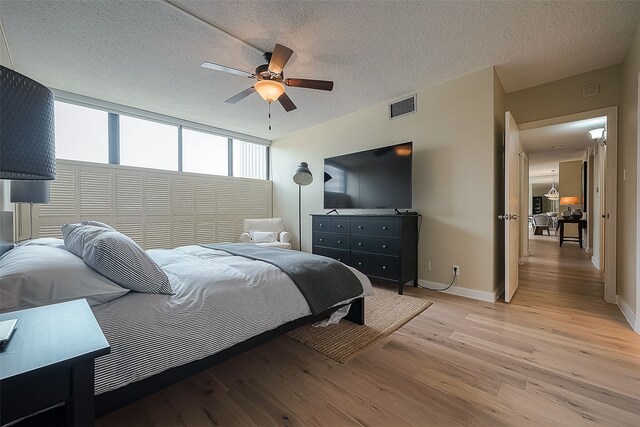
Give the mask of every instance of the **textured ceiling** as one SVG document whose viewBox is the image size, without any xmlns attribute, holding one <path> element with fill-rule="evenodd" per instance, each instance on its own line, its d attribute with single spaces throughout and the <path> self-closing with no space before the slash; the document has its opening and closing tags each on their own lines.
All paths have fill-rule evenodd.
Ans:
<svg viewBox="0 0 640 427">
<path fill-rule="evenodd" d="M 529 174 L 533 183 L 552 183 L 552 170 L 556 170 L 556 180 L 560 162 L 578 160 L 582 159 L 585 150 L 592 142 L 588 130 L 605 127 L 606 123 L 606 117 L 590 119 L 521 131 L 520 138 L 523 148 L 529 155 Z"/>
<path fill-rule="evenodd" d="M 279 105 L 273 105 L 273 131 L 267 131 L 267 104 L 255 94 L 232 106 L 223 101 L 251 85 L 247 79 L 200 68 L 199 64 L 206 60 L 250 71 L 263 62 L 258 51 L 157 0 L 30 1 L 4 0 L 0 3 L 0 16 L 16 70 L 55 88 L 265 138 L 274 139 L 358 110 L 494 64 L 506 90 L 513 91 L 621 62 L 640 16 L 640 2 L 536 1 L 396 2 L 366 1 L 213 1 L 173 0 L 180 6 L 261 49 L 270 50 L 277 41 L 296 51 L 284 71 L 288 77 L 334 79 L 335 87 L 331 93 L 294 88 L 286 89 L 299 108 L 287 114 Z"/>
</svg>

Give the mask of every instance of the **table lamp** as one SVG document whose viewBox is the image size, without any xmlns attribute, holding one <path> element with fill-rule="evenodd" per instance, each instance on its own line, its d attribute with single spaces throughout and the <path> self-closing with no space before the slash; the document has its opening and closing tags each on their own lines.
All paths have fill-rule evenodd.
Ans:
<svg viewBox="0 0 640 427">
<path fill-rule="evenodd" d="M 4 66 L 0 66 L 0 154 L 0 179 L 23 180 L 54 180 L 56 175 L 55 146 L 54 104 L 54 98 L 52 93 L 48 88 L 37 82 Z"/>
<path fill-rule="evenodd" d="M 561 205 L 566 205 L 568 206 L 566 211 L 562 212 L 562 217 L 565 219 L 573 218 L 574 219 L 581 219 L 583 214 L 580 209 L 574 209 L 573 211 L 571 205 L 579 204 L 579 198 L 575 196 L 568 196 L 566 197 L 561 197 L 560 202 Z"/>
<path fill-rule="evenodd" d="M 23 180 L 52 180 L 56 178 L 54 96 L 50 90 L 41 84 L 4 66 L 0 66 L 0 179 Z M 11 242 L 5 242 L 3 236 L 13 233 L 11 220 L 11 233 L 7 233 L 4 221 L 13 212 L 1 212 L 0 233 L 0 255 L 13 247 L 13 235 Z M 11 335 L 16 319 L 3 320 L 1 326 Z"/>
<path fill-rule="evenodd" d="M 10 201 L 13 203 L 29 203 L 30 233 L 29 239 L 33 239 L 33 204 L 45 204 L 50 202 L 50 181 L 21 180 L 11 181 L 11 186 Z"/>
<path fill-rule="evenodd" d="M 21 180 L 52 180 L 56 177 L 54 96 L 48 88 L 33 80 L 4 66 L 0 66 L 0 179 Z M 0 254 L 9 249 L 13 246 L 13 239 L 9 242 L 5 242 L 4 237 L 0 243 Z M 10 222 L 11 233 L 4 232 L 8 224 L 3 224 L 2 236 L 13 234 L 13 226 Z M 2 214 L 12 215 L 11 211 Z"/>
</svg>

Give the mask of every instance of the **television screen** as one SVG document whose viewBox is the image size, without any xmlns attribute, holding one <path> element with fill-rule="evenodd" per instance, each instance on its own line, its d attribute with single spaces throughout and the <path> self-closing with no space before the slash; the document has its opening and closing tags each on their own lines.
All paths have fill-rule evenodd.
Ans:
<svg viewBox="0 0 640 427">
<path fill-rule="evenodd" d="M 324 209 L 372 209 L 387 208 L 408 209 L 412 208 L 412 142 L 405 143 L 324 159 Z"/>
</svg>

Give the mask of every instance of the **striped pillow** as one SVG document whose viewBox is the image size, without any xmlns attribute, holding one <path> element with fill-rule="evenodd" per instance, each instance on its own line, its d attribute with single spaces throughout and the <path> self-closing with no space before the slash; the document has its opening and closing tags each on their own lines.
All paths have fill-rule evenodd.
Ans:
<svg viewBox="0 0 640 427">
<path fill-rule="evenodd" d="M 164 272 L 133 240 L 119 232 L 102 229 L 103 233 L 85 235 L 82 257 L 87 265 L 123 287 L 137 292 L 152 293 L 173 294 L 168 278 Z"/>
<path fill-rule="evenodd" d="M 113 229 L 109 228 L 109 229 L 91 224 L 76 223 L 72 224 L 64 224 L 61 229 L 66 249 L 75 255 L 81 258 L 83 257 L 84 242 L 93 238 L 94 236 Z"/>
</svg>

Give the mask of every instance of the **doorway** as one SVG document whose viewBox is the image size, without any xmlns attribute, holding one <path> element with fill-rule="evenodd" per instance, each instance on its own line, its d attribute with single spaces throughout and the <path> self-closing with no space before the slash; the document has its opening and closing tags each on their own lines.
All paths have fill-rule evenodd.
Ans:
<svg viewBox="0 0 640 427">
<path fill-rule="evenodd" d="M 554 252 L 562 257 L 562 249 L 572 252 L 572 259 L 581 258 L 587 259 L 593 266 L 594 271 L 599 271 L 604 279 L 603 297 L 607 302 L 616 303 L 616 230 L 617 106 L 598 110 L 517 125 L 520 132 L 521 159 L 525 159 L 520 168 L 522 187 L 520 217 L 521 264 L 526 263 L 534 245 L 537 251 L 550 245 L 559 247 Z M 584 211 L 583 223 L 558 220 L 567 209 L 567 201 L 572 203 L 572 210 L 577 208 Z M 560 228 L 564 228 L 564 235 L 578 238 L 581 225 L 587 228 L 581 239 L 583 248 L 579 250 L 579 242 L 564 242 L 561 249 L 559 243 Z M 548 228 L 532 227 L 534 209 L 537 215 L 543 215 L 549 218 Z M 603 136 L 593 141 L 588 132 L 599 127 L 605 129 Z M 558 193 L 558 198 L 551 197 L 554 186 Z M 561 171 L 565 178 L 564 194 L 562 186 Z M 572 199 L 562 199 L 563 195 Z"/>
</svg>

